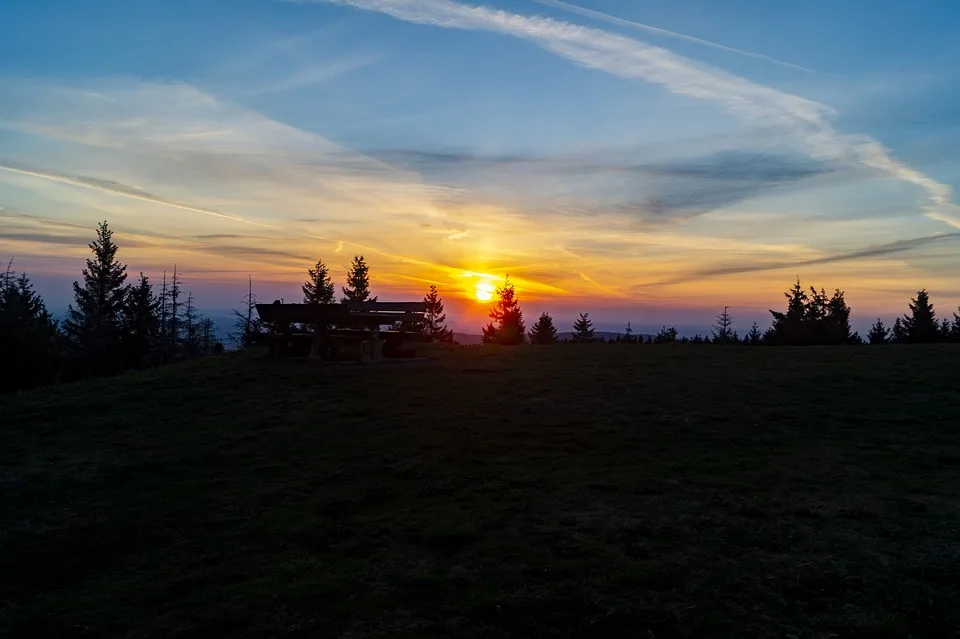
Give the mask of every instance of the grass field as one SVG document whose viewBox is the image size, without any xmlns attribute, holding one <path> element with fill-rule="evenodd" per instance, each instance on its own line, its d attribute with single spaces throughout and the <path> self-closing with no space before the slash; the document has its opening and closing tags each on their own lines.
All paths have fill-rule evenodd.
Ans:
<svg viewBox="0 0 960 639">
<path fill-rule="evenodd" d="M 229 355 L 140 374 L 0 399 L 0 636 L 263 637 L 283 636 L 538 637 L 949 637 L 960 628 L 960 347 L 794 348 L 564 346 L 436 351 L 429 362 L 332 369 L 247 355 Z"/>
</svg>

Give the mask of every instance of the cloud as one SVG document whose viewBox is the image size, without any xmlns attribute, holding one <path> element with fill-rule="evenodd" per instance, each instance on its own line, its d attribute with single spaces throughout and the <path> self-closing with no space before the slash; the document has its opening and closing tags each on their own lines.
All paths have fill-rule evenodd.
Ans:
<svg viewBox="0 0 960 639">
<path fill-rule="evenodd" d="M 454 29 L 486 31 L 524 39 L 584 67 L 599 70 L 619 77 L 658 84 L 672 93 L 714 103 L 731 114 L 753 121 L 761 121 L 791 131 L 803 148 L 817 160 L 840 160 L 864 166 L 918 186 L 927 193 L 926 213 L 929 217 L 960 228 L 960 209 L 952 202 L 950 188 L 893 158 L 881 144 L 870 137 L 838 133 L 829 122 L 835 111 L 823 104 L 765 86 L 628 37 L 538 16 L 527 16 L 481 6 L 466 5 L 448 0 L 300 0 L 307 2 L 345 5 L 386 14 L 407 22 Z"/>
<path fill-rule="evenodd" d="M 166 199 L 114 181 L 80 176 L 74 176 L 38 169 L 31 169 L 0 161 L 0 171 L 8 172 L 85 188 L 93 189 L 106 193 L 187 211 L 199 213 L 246 224 L 261 226 L 267 225 L 223 212 L 191 205 Z"/>
<path fill-rule="evenodd" d="M 768 55 L 751 52 L 695 37 L 642 23 L 621 18 L 605 13 L 558 0 L 532 0 L 543 5 L 574 13 L 609 23 L 636 29 L 653 34 L 675 38 L 729 52 L 767 61 L 785 67 L 810 73 L 816 73 L 816 71 L 803 66 L 777 59 Z"/>
<path fill-rule="evenodd" d="M 249 94 L 254 96 L 289 91 L 326 82 L 360 69 L 371 64 L 377 60 L 374 56 L 364 56 L 331 61 L 320 65 L 316 64 L 295 70 L 275 81 L 250 91 Z"/>
<path fill-rule="evenodd" d="M 666 282 L 658 282 L 655 286 L 683 283 L 711 277 L 778 270 L 836 263 L 903 253 L 931 244 L 960 238 L 960 232 L 950 232 L 937 235 L 926 236 L 896 241 L 845 252 L 804 260 L 775 262 L 756 264 L 745 264 L 703 269 Z"/>
</svg>

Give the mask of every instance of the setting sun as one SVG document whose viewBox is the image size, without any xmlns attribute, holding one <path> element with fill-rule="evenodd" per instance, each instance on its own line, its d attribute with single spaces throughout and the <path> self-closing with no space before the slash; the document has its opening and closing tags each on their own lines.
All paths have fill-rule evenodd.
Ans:
<svg viewBox="0 0 960 639">
<path fill-rule="evenodd" d="M 492 283 L 487 281 L 481 281 L 476 284 L 475 291 L 475 296 L 478 301 L 485 302 L 492 299 L 494 292 L 494 287 Z"/>
</svg>

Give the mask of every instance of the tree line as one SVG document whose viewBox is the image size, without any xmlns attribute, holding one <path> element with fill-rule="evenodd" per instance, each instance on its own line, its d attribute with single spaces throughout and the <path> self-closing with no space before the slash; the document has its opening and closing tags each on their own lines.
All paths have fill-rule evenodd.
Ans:
<svg viewBox="0 0 960 639">
<path fill-rule="evenodd" d="M 825 289 L 805 289 L 798 280 L 785 294 L 787 305 L 784 311 L 770 310 L 773 322 L 763 331 L 755 321 L 742 337 L 733 327 L 734 320 L 727 306 L 717 315 L 711 334 L 680 337 L 676 328 L 663 326 L 655 335 L 644 337 L 635 335 L 629 323 L 623 332 L 606 340 L 596 335 L 589 313 L 580 313 L 574 323 L 570 340 L 561 340 L 551 315 L 545 311 L 527 333 L 522 311 L 514 286 L 508 278 L 497 288 L 495 301 L 489 313 L 491 322 L 483 328 L 482 342 L 486 343 L 512 345 L 528 342 L 534 344 L 549 344 L 567 341 L 584 343 L 605 341 L 620 343 L 650 344 L 667 343 L 770 345 L 851 345 L 866 344 L 960 342 L 960 313 L 938 319 L 928 292 L 920 289 L 908 305 L 909 311 L 887 328 L 879 317 L 865 338 L 852 330 L 850 323 L 851 309 L 846 301 L 844 292 L 839 289 L 828 295 Z"/>
<path fill-rule="evenodd" d="M 88 245 L 93 255 L 88 258 L 80 280 L 73 282 L 74 298 L 62 322 L 55 320 L 25 273 L 14 273 L 12 259 L 0 277 L 0 357 L 13 365 L 2 366 L 1 393 L 59 382 L 113 375 L 127 370 L 144 368 L 223 351 L 223 345 L 217 337 L 212 319 L 202 317 L 195 305 L 192 293 L 184 289 L 181 277 L 175 266 L 169 280 L 165 271 L 159 291 L 142 272 L 134 283 L 128 282 L 127 267 L 117 259 L 118 248 L 107 222 L 97 226 L 96 238 Z"/>
</svg>

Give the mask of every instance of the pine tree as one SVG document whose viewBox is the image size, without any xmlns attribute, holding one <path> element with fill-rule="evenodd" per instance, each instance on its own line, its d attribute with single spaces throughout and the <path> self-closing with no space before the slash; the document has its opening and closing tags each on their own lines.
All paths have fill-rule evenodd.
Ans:
<svg viewBox="0 0 960 639">
<path fill-rule="evenodd" d="M 354 257 L 350 268 L 347 275 L 347 286 L 341 288 L 343 296 L 340 302 L 350 304 L 357 304 L 365 302 L 377 302 L 377 296 L 370 297 L 369 267 L 366 263 L 363 255 L 359 255 Z"/>
<path fill-rule="evenodd" d="M 884 324 L 881 318 L 878 318 L 875 324 L 871 328 L 867 335 L 867 339 L 871 345 L 885 344 L 889 342 L 890 333 L 889 329 Z"/>
<path fill-rule="evenodd" d="M 751 327 L 751 328 L 745 336 L 743 342 L 749 345 L 759 345 L 762 341 L 762 334 L 756 322 L 754 322 Z"/>
<path fill-rule="evenodd" d="M 214 352 L 214 346 L 217 341 L 215 331 L 215 325 L 213 320 L 209 318 L 205 318 L 200 322 L 201 344 L 201 354 L 206 355 L 210 354 Z"/>
<path fill-rule="evenodd" d="M 184 333 L 183 316 L 185 303 L 183 299 L 182 282 L 175 264 L 174 271 L 167 290 L 166 310 L 167 314 L 167 330 L 166 341 L 168 346 L 167 351 L 167 356 L 170 361 L 177 359 L 181 353 L 181 341 Z"/>
<path fill-rule="evenodd" d="M 122 323 L 125 361 L 128 367 L 140 368 L 153 364 L 158 358 L 160 331 L 160 302 L 147 278 L 141 271 L 139 281 L 129 290 L 124 306 Z"/>
<path fill-rule="evenodd" d="M 98 225 L 96 239 L 88 245 L 95 256 L 86 260 L 86 268 L 82 270 L 83 284 L 73 282 L 75 301 L 69 308 L 64 326 L 66 337 L 74 360 L 75 374 L 108 375 L 117 373 L 124 368 L 120 341 L 122 316 L 127 290 L 125 284 L 127 267 L 116 260 L 117 246 L 112 239 L 113 233 L 105 221 Z"/>
<path fill-rule="evenodd" d="M 318 260 L 313 268 L 308 270 L 308 280 L 302 285 L 303 299 L 303 303 L 312 304 L 329 304 L 334 302 L 335 292 L 328 268 L 322 260 Z"/>
<path fill-rule="evenodd" d="M 897 317 L 891 330 L 890 341 L 894 343 L 905 343 L 909 340 L 907 329 L 901 317 Z"/>
<path fill-rule="evenodd" d="M 589 317 L 588 313 L 580 313 L 579 317 L 573 324 L 574 333 L 572 341 L 577 342 L 591 342 L 595 341 L 593 324 Z"/>
<path fill-rule="evenodd" d="M 954 313 L 951 328 L 951 341 L 960 342 L 960 316 L 958 313 Z M 960 311 L 960 307 L 958 307 L 958 311 Z"/>
<path fill-rule="evenodd" d="M 525 340 L 525 328 L 519 301 L 516 297 L 514 286 L 507 275 L 504 283 L 496 290 L 497 300 L 488 316 L 494 321 L 483 327 L 483 343 L 494 343 L 508 345 L 522 344 Z"/>
<path fill-rule="evenodd" d="M 911 300 L 909 306 L 911 313 L 903 317 L 903 322 L 906 332 L 908 341 L 915 343 L 923 343 L 936 342 L 940 340 L 940 332 L 933 306 L 929 299 L 929 295 L 925 288 L 917 292 L 917 297 Z"/>
<path fill-rule="evenodd" d="M 159 301 L 159 362 L 161 365 L 166 363 L 168 359 L 168 323 L 167 300 L 167 284 L 166 271 L 163 271 L 161 290 Z"/>
<path fill-rule="evenodd" d="M 621 341 L 625 343 L 637 343 L 637 338 L 634 334 L 631 324 L 632 323 L 628 321 L 624 331 L 624 335 Z"/>
<path fill-rule="evenodd" d="M 41 297 L 35 292 L 25 272 L 16 278 L 12 273 L 12 259 L 5 272 L 0 274 L 0 361 L 5 362 L 0 368 L 0 393 L 26 389 L 54 382 L 59 372 L 59 338 L 56 321 L 52 319 Z"/>
<path fill-rule="evenodd" d="M 557 342 L 557 330 L 554 325 L 552 318 L 548 313 L 543 312 L 537 321 L 533 326 L 529 334 L 529 341 L 533 344 L 552 344 Z"/>
<path fill-rule="evenodd" d="M 448 343 L 453 341 L 453 332 L 445 326 L 446 319 L 443 302 L 435 285 L 431 285 L 428 292 L 423 299 L 426 309 L 423 319 L 418 326 L 418 330 L 422 337 L 434 342 L 444 342 Z"/>
<path fill-rule="evenodd" d="M 733 322 L 733 318 L 728 311 L 729 307 L 725 306 L 722 312 L 717 315 L 713 330 L 713 343 L 718 344 L 728 344 L 732 342 L 733 334 L 732 328 Z"/>
</svg>

